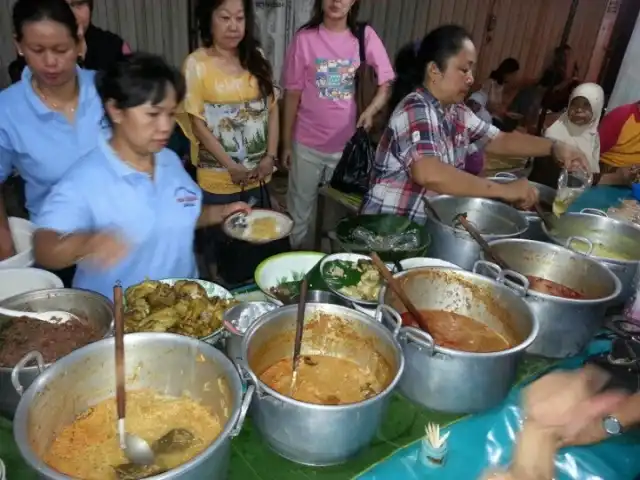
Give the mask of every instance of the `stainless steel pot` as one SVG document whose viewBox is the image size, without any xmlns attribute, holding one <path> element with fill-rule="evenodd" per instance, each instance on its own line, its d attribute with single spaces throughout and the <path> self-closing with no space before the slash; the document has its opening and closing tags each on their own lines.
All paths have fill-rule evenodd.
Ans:
<svg viewBox="0 0 640 480">
<path fill-rule="evenodd" d="M 173 397 L 187 393 L 219 417 L 224 425 L 222 433 L 205 451 L 190 461 L 171 471 L 148 478 L 156 480 L 199 480 L 205 478 L 226 478 L 231 450 L 231 438 L 239 433 L 253 393 L 253 387 L 249 388 L 243 399 L 241 379 L 234 365 L 217 349 L 199 340 L 179 335 L 163 333 L 136 333 L 125 336 L 127 388 L 132 390 L 148 388 Z M 24 459 L 38 474 L 39 478 L 49 480 L 72 480 L 67 476 L 56 472 L 41 460 L 56 433 L 93 405 L 115 394 L 114 339 L 109 338 L 84 347 L 63 358 L 48 368 L 41 367 L 43 371 L 24 394 L 17 409 L 13 425 L 15 440 Z M 38 358 L 39 354 L 31 352 L 30 358 Z"/>
<path fill-rule="evenodd" d="M 37 312 L 56 311 L 68 311 L 78 314 L 83 318 L 87 319 L 106 336 L 112 335 L 113 311 L 113 306 L 111 301 L 98 293 L 76 289 L 48 289 L 24 293 L 11 297 L 0 302 L 1 307 L 15 310 Z M 16 371 L 14 367 L 0 367 L 0 414 L 10 417 L 14 416 L 20 397 L 11 384 L 12 371 Z M 38 367 L 31 365 L 21 365 L 17 372 L 22 386 L 26 389 L 38 375 Z"/>
<path fill-rule="evenodd" d="M 278 454 L 294 462 L 307 465 L 324 466 L 342 463 L 356 454 L 370 443 L 375 435 L 385 413 L 389 398 L 403 371 L 404 363 L 400 346 L 390 332 L 369 316 L 341 306 L 326 304 L 311 304 L 307 306 L 307 320 L 320 313 L 338 316 L 357 332 L 360 342 L 350 343 L 339 336 L 330 346 L 332 355 L 343 356 L 368 367 L 377 358 L 382 357 L 394 373 L 393 379 L 386 389 L 377 395 L 359 403 L 340 405 L 320 405 L 301 402 L 280 394 L 259 380 L 259 375 L 272 364 L 291 355 L 295 330 L 297 306 L 291 305 L 266 314 L 247 331 L 242 345 L 244 368 L 257 390 L 252 407 L 253 421 L 268 445 Z M 322 343 L 328 337 L 323 335 L 308 336 L 304 333 L 302 351 L 324 351 L 328 347 Z M 284 336 L 286 341 L 278 340 Z"/>
<path fill-rule="evenodd" d="M 516 345 L 508 350 L 491 353 L 470 353 L 437 346 L 431 336 L 422 330 L 411 327 L 402 327 L 400 314 L 407 311 L 393 293 L 384 286 L 379 296 L 380 304 L 378 315 L 386 326 L 394 331 L 400 330 L 398 338 L 403 350 L 406 363 L 405 370 L 399 385 L 400 392 L 411 401 L 433 410 L 455 413 L 469 413 L 482 411 L 498 405 L 507 395 L 515 380 L 518 366 L 524 352 L 533 342 L 539 331 L 538 323 L 523 298 L 523 289 L 506 278 L 509 271 L 505 271 L 496 281 L 475 273 L 439 267 L 426 267 L 398 273 L 394 276 L 401 284 L 404 291 L 419 310 L 444 310 L 467 316 L 512 339 Z"/>
<path fill-rule="evenodd" d="M 546 241 L 547 238 L 542 229 L 542 222 L 536 211 L 530 211 L 518 210 L 524 215 L 525 215 L 529 223 L 529 226 L 527 230 L 521 237 L 534 240 Z M 553 204 L 556 194 L 556 190 L 545 185 L 534 182 L 530 182 L 539 192 L 539 197 L 541 202 L 550 206 Z M 498 183 L 509 183 L 519 179 L 517 176 L 511 173 L 501 172 L 488 179 Z"/>
<path fill-rule="evenodd" d="M 607 266 L 621 280 L 622 290 L 615 303 L 622 304 L 628 300 L 634 293 L 636 289 L 636 276 L 640 263 L 640 227 L 628 222 L 618 220 L 608 217 L 606 213 L 596 209 L 584 209 L 579 213 L 566 213 L 557 219 L 555 228 L 550 233 L 543 224 L 544 234 L 555 243 L 591 257 Z M 608 249 L 626 256 L 631 260 L 621 260 L 599 257 L 591 254 L 595 244 L 600 244 Z"/>
<path fill-rule="evenodd" d="M 553 296 L 528 289 L 524 298 L 541 327 L 533 344 L 527 349 L 527 353 L 553 358 L 563 358 L 575 355 L 582 351 L 604 323 L 606 309 L 619 295 L 622 287 L 619 279 L 605 266 L 593 259 L 552 244 L 522 239 L 493 241 L 490 246 L 509 266 L 520 274 L 518 280 L 528 288 L 529 283 L 524 276 L 534 276 L 555 282 L 585 295 L 588 299 L 572 299 Z M 484 268 L 484 273 L 498 277 L 501 272 L 500 267 L 492 263 L 481 261 L 473 269 Z"/>
<path fill-rule="evenodd" d="M 224 344 L 227 355 L 234 362 L 239 363 L 242 358 L 242 340 L 247 329 L 265 313 L 278 309 L 280 307 L 272 302 L 256 301 L 254 302 L 244 302 L 236 305 L 227 310 L 223 316 L 223 323 L 226 333 L 224 340 Z"/>
<path fill-rule="evenodd" d="M 471 270 L 482 250 L 479 246 L 457 221 L 458 214 L 467 213 L 467 218 L 480 232 L 485 240 L 489 241 L 506 238 L 516 238 L 521 236 L 528 230 L 528 222 L 526 217 L 515 209 L 501 202 L 479 198 L 444 196 L 438 196 L 429 200 L 434 209 L 440 217 L 441 221 L 435 220 L 429 212 L 426 227 L 432 238 L 432 243 L 429 252 L 429 256 L 451 262 L 466 270 Z"/>
</svg>

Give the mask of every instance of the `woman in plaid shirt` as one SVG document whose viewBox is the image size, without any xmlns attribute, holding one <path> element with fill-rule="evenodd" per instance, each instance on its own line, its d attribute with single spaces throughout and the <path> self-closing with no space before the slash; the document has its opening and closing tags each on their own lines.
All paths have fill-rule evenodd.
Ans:
<svg viewBox="0 0 640 480">
<path fill-rule="evenodd" d="M 469 34 L 462 27 L 450 25 L 437 28 L 428 34 L 417 48 L 414 43 L 400 51 L 396 60 L 396 77 L 390 101 L 393 111 L 376 153 L 370 188 L 363 201 L 360 213 L 367 214 L 387 213 L 407 216 L 420 224 L 426 221 L 423 200 L 426 196 L 437 194 L 501 199 L 524 208 L 533 205 L 538 199 L 538 192 L 526 179 L 500 184 L 465 172 L 465 160 L 469 152 L 482 148 L 492 154 L 520 157 L 543 157 L 551 155 L 569 169 L 580 167 L 588 170 L 588 164 L 582 152 L 566 144 L 516 132 L 506 133 L 481 120 L 463 103 L 474 81 L 473 72 L 477 58 L 476 50 Z"/>
</svg>

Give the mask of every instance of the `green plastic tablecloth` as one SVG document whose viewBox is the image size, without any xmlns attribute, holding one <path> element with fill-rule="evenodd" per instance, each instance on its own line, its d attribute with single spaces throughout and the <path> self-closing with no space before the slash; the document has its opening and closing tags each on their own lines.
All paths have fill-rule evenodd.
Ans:
<svg viewBox="0 0 640 480">
<path fill-rule="evenodd" d="M 396 393 L 391 399 L 390 406 L 379 433 L 371 446 L 354 459 L 341 466 L 325 468 L 302 467 L 279 457 L 266 446 L 248 418 L 241 433 L 233 442 L 230 476 L 229 480 L 307 480 L 311 479 L 328 480 L 346 480 L 354 477 L 372 465 L 387 457 L 396 450 L 422 437 L 427 423 L 434 422 L 445 425 L 462 417 L 460 416 L 443 414 L 425 410 L 409 402 Z M 36 477 L 26 466 L 22 460 L 13 439 L 10 422 L 0 418 L 0 458 L 6 463 L 9 480 L 32 480 Z M 550 367 L 552 362 L 546 360 L 529 358 L 521 366 L 518 376 L 521 380 L 541 372 Z"/>
</svg>

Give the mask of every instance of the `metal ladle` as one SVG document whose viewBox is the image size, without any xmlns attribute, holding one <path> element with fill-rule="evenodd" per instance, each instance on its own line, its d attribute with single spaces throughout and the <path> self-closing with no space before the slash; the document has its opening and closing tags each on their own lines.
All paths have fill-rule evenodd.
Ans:
<svg viewBox="0 0 640 480">
<path fill-rule="evenodd" d="M 117 416 L 118 416 L 118 430 L 120 447 L 123 451 L 126 457 L 133 463 L 140 465 L 153 465 L 155 461 L 155 455 L 149 444 L 143 439 L 135 435 L 127 433 L 125 427 L 126 403 L 125 376 L 124 325 L 124 315 L 123 292 L 119 281 L 114 287 L 115 344 L 116 388 Z"/>
</svg>

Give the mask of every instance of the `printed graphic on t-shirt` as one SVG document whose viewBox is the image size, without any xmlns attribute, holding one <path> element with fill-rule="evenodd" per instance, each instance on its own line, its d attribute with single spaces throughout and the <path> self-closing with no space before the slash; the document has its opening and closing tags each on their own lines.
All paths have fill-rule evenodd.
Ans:
<svg viewBox="0 0 640 480">
<path fill-rule="evenodd" d="M 213 134 L 218 140 L 228 155 L 237 163 L 249 169 L 255 168 L 264 156 L 267 150 L 268 120 L 269 112 L 266 99 L 228 104 L 218 104 L 204 103 L 204 114 L 207 125 Z M 205 148 L 200 148 L 199 167 L 211 169 L 225 169 Z"/>
<path fill-rule="evenodd" d="M 356 66 L 351 59 L 316 59 L 316 84 L 320 98 L 334 100 L 349 100 L 353 98 L 355 87 L 355 76 Z"/>
</svg>

